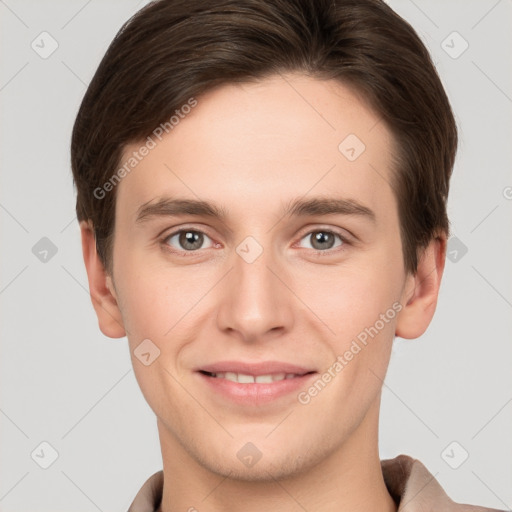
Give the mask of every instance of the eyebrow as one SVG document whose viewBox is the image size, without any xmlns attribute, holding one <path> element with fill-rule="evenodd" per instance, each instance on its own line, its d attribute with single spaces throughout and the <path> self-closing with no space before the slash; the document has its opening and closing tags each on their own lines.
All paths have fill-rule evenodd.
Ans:
<svg viewBox="0 0 512 512">
<path fill-rule="evenodd" d="M 228 211 L 222 207 L 210 202 L 199 200 L 184 199 L 164 197 L 155 202 L 150 201 L 141 205 L 137 211 L 135 223 L 142 223 L 156 217 L 177 216 L 183 216 L 188 215 L 215 218 L 225 222 L 228 216 Z M 375 222 L 376 218 L 375 213 L 369 208 L 352 199 L 316 197 L 307 200 L 301 199 L 292 200 L 286 205 L 281 215 L 286 216 L 294 216 L 298 217 L 341 214 L 359 216 Z"/>
</svg>

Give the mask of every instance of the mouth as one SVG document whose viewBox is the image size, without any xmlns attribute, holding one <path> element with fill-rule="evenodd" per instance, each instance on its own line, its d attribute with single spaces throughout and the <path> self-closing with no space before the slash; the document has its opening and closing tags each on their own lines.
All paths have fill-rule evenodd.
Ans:
<svg viewBox="0 0 512 512">
<path fill-rule="evenodd" d="M 316 372 L 308 372 L 299 374 L 293 373 L 286 373 L 282 372 L 259 375 L 255 375 L 232 372 L 208 372 L 200 369 L 200 373 L 209 377 L 228 380 L 228 381 L 243 384 L 251 384 L 258 383 L 269 384 L 269 383 L 298 378 Z"/>
<path fill-rule="evenodd" d="M 213 394 L 214 399 L 223 401 L 228 400 L 237 404 L 246 406 L 255 405 L 261 405 L 278 400 L 279 398 L 294 397 L 293 393 L 305 387 L 314 375 L 318 375 L 317 371 L 302 367 L 278 362 L 270 362 L 250 364 L 235 362 L 224 362 L 207 366 L 197 369 L 195 373 Z"/>
</svg>

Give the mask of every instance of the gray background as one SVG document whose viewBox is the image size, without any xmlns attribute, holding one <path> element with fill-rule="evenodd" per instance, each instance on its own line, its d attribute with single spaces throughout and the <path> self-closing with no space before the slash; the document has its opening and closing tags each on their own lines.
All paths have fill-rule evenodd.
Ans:
<svg viewBox="0 0 512 512">
<path fill-rule="evenodd" d="M 69 161 L 70 134 L 79 103 L 105 50 L 122 23 L 145 3 L 137 0 L 79 0 L 55 1 L 0 0 L 1 73 L 0 77 L 1 139 L 0 216 L 1 236 L 0 305 L 1 311 L 0 408 L 0 510 L 5 512 L 44 511 L 125 511 L 143 482 L 162 466 L 155 417 L 140 392 L 132 370 L 126 338 L 114 341 L 101 335 L 90 300 L 74 210 L 75 200 Z M 454 500 L 509 510 L 512 505 L 512 378 L 511 367 L 512 297 L 511 267 L 512 181 L 511 168 L 512 116 L 511 37 L 512 0 L 455 1 L 395 0 L 389 4 L 416 28 L 431 52 L 456 112 L 461 142 L 451 187 L 449 210 L 453 232 L 437 313 L 427 333 L 418 340 L 396 340 L 391 363 L 384 387 L 380 435 L 381 458 L 388 458 L 404 452 L 422 460 Z M 54 53 L 43 59 L 31 46 L 33 41 L 48 52 L 52 43 L 40 33 L 46 30 L 59 45 Z M 41 442 L 48 442 L 59 456 L 46 470 L 40 466 L 51 463 L 51 448 Z M 45 237 L 54 245 L 43 262 L 41 250 L 49 244 Z"/>
</svg>

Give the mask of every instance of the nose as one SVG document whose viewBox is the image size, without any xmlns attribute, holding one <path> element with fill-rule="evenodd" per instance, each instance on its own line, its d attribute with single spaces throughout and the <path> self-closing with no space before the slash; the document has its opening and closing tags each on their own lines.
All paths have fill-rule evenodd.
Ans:
<svg viewBox="0 0 512 512">
<path fill-rule="evenodd" d="M 270 250 L 263 249 L 260 255 L 253 262 L 248 255 L 258 249 L 257 245 L 250 241 L 248 245 L 241 245 L 233 257 L 233 267 L 224 280 L 217 317 L 219 329 L 237 336 L 246 343 L 253 343 L 275 338 L 292 329 L 293 319 L 293 304 L 295 299 L 293 293 L 287 285 L 287 278 L 286 265 Z"/>
</svg>

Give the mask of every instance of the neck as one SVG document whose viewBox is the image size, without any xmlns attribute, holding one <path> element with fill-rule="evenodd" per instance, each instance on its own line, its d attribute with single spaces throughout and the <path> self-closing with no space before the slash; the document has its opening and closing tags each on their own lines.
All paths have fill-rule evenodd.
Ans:
<svg viewBox="0 0 512 512">
<path fill-rule="evenodd" d="M 158 426 L 162 450 L 164 473 L 164 483 L 161 507 L 158 512 L 188 511 L 193 512 L 236 512 L 243 506 L 244 512 L 259 512 L 263 510 L 278 510 L 282 512 L 290 512 L 300 510 L 314 510 L 320 512 L 360 512 L 370 510 L 378 510 L 384 512 L 397 512 L 397 506 L 389 494 L 383 479 L 378 451 L 378 417 L 380 402 L 379 398 L 359 425 L 339 448 L 328 454 L 315 466 L 286 477 L 274 478 L 270 469 L 268 479 L 264 481 L 235 480 L 226 475 L 210 471 L 190 456 L 170 431 L 158 420 Z"/>
</svg>

